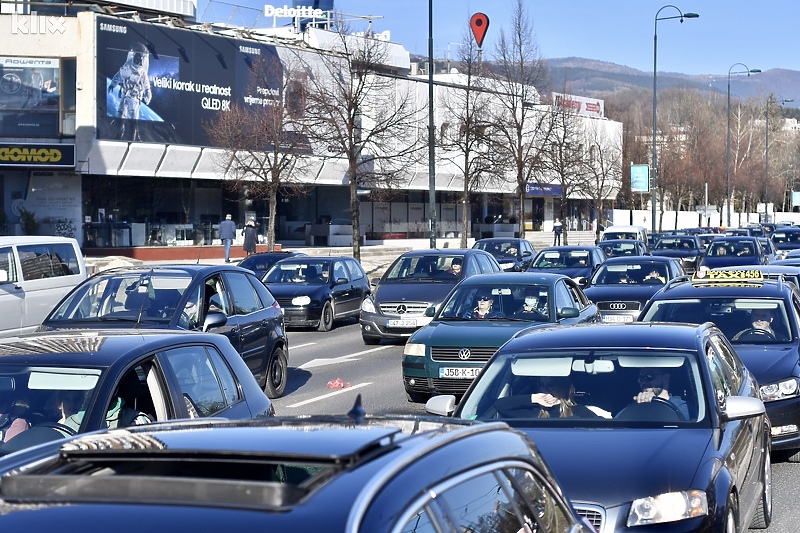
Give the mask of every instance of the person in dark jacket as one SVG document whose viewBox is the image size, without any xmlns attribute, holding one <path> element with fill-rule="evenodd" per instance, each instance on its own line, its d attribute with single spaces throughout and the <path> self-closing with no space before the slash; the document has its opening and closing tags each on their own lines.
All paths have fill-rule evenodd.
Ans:
<svg viewBox="0 0 800 533">
<path fill-rule="evenodd" d="M 255 227 L 255 223 L 253 219 L 247 220 L 247 222 L 243 232 L 244 237 L 243 248 L 245 252 L 248 256 L 256 252 L 257 238 L 257 228 Z"/>
<path fill-rule="evenodd" d="M 230 248 L 236 236 L 236 226 L 232 219 L 232 214 L 227 214 L 225 220 L 219 224 L 219 236 L 224 246 L 225 256 L 225 262 L 230 263 Z"/>
</svg>

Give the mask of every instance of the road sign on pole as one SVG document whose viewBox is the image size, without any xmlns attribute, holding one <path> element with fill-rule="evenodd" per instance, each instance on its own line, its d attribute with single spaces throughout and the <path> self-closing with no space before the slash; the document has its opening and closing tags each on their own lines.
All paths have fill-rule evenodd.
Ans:
<svg viewBox="0 0 800 533">
<path fill-rule="evenodd" d="M 648 192 L 650 189 L 650 167 L 646 164 L 632 164 L 630 170 L 631 192 Z"/>
</svg>

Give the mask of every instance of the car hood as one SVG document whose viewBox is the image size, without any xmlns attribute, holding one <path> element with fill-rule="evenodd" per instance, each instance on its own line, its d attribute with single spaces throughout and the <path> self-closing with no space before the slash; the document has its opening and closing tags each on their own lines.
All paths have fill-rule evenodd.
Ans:
<svg viewBox="0 0 800 533">
<path fill-rule="evenodd" d="M 522 321 L 505 322 L 488 319 L 483 321 L 475 320 L 451 321 L 434 321 L 414 333 L 408 343 L 422 343 L 433 346 L 484 347 L 501 346 L 519 331 L 533 327 L 542 327 L 556 325 L 549 322 L 545 323 Z"/>
<path fill-rule="evenodd" d="M 440 303 L 456 284 L 455 282 L 431 281 L 425 282 L 381 282 L 375 289 L 373 293 L 373 298 L 376 303 L 387 302 L 426 302 L 430 304 L 436 304 Z"/>
<path fill-rule="evenodd" d="M 780 344 L 760 345 L 733 343 L 735 350 L 747 367 L 753 374 L 760 385 L 776 382 L 798 374 L 798 349 L 793 345 Z"/>
<path fill-rule="evenodd" d="M 305 295 L 311 295 L 326 288 L 326 285 L 309 285 L 301 283 L 271 283 L 269 284 L 265 284 L 266 286 L 275 298 L 287 298 Z"/>
<path fill-rule="evenodd" d="M 588 278 L 592 275 L 593 271 L 591 267 L 584 267 L 580 268 L 529 268 L 528 271 L 538 271 L 550 273 L 555 273 L 564 275 L 574 279 L 580 277 L 584 277 Z"/>
<path fill-rule="evenodd" d="M 706 489 L 705 485 L 693 488 L 694 478 L 711 443 L 712 433 L 711 429 L 640 429 L 624 428 L 602 429 L 523 428 L 522 431 L 532 437 L 565 493 L 574 502 L 595 503 L 604 507 L 624 504 L 637 498 L 691 488 Z"/>
<path fill-rule="evenodd" d="M 761 264 L 760 258 L 757 256 L 746 256 L 742 257 L 734 256 L 727 256 L 723 257 L 706 257 L 701 264 L 709 268 L 716 268 L 726 266 L 755 265 Z"/>
<path fill-rule="evenodd" d="M 638 301 L 643 304 L 648 300 L 659 290 L 664 286 L 660 284 L 618 284 L 616 285 L 605 285 L 591 286 L 583 290 L 585 294 L 593 303 L 609 301 Z"/>
</svg>

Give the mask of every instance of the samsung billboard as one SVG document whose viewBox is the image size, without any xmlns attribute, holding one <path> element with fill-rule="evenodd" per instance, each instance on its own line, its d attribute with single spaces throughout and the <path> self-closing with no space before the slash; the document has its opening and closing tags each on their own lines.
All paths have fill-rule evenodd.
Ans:
<svg viewBox="0 0 800 533">
<path fill-rule="evenodd" d="M 253 106 L 280 102 L 282 84 L 280 62 L 276 48 L 270 45 L 159 25 L 97 16 L 97 139 L 103 139 L 206 146 L 211 145 L 206 129 L 216 116 L 234 104 Z M 273 78 L 256 83 L 251 74 L 254 64 L 259 64 L 259 71 L 274 73 Z"/>
</svg>

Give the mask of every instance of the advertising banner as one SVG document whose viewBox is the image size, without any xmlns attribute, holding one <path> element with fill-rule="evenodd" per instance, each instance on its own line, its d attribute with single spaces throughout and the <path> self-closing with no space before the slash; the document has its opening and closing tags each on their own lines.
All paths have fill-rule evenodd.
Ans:
<svg viewBox="0 0 800 533">
<path fill-rule="evenodd" d="M 42 144 L 20 143 L 0 143 L 0 167 L 9 166 L 34 167 L 75 167 L 75 144 Z"/>
<path fill-rule="evenodd" d="M 599 117 L 604 117 L 604 100 L 573 95 L 557 93 L 553 93 L 553 106 L 570 109 L 580 115 Z"/>
<path fill-rule="evenodd" d="M 562 196 L 563 190 L 561 184 L 533 183 L 526 183 L 526 193 L 530 196 L 554 196 L 558 197 Z"/>
<path fill-rule="evenodd" d="M 650 189 L 650 180 L 649 165 L 645 164 L 632 164 L 630 170 L 631 192 L 648 192 Z"/>
<path fill-rule="evenodd" d="M 0 136 L 29 137 L 50 137 L 59 135 L 59 58 L 41 58 L 0 56 Z"/>
<path fill-rule="evenodd" d="M 206 129 L 218 114 L 235 104 L 267 106 L 279 101 L 283 76 L 275 46 L 159 25 L 97 16 L 97 103 L 97 139 L 104 139 L 207 146 L 211 145 Z M 257 64 L 259 73 L 269 72 L 273 78 L 264 80 L 264 86 L 255 83 L 251 74 Z"/>
</svg>

